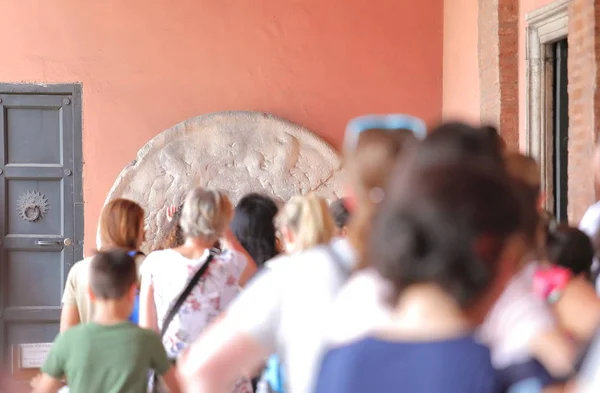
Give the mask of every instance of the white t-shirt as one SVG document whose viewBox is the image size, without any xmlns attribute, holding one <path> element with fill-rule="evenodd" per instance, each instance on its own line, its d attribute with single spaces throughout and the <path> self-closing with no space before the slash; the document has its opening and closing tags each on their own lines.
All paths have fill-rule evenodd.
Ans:
<svg viewBox="0 0 600 393">
<path fill-rule="evenodd" d="M 595 236 L 600 226 L 600 202 L 596 202 L 596 203 L 588 208 L 585 213 L 579 224 L 579 229 L 585 233 L 590 237 Z"/>
<path fill-rule="evenodd" d="M 270 264 L 272 268 L 265 269 L 255 277 L 234 302 L 228 311 L 228 315 L 241 330 L 255 338 L 267 349 L 279 355 L 285 365 L 287 393 L 311 393 L 318 373 L 321 359 L 325 348 L 325 328 L 334 298 L 348 277 L 355 262 L 354 252 L 346 239 L 336 239 L 328 246 L 320 246 L 298 254 L 279 257 Z"/>
<path fill-rule="evenodd" d="M 576 393 L 596 393 L 600 392 L 600 335 L 598 335 L 591 346 L 586 360 L 581 372 L 578 377 Z"/>
<path fill-rule="evenodd" d="M 488 314 L 480 330 L 480 336 L 483 342 L 489 346 L 492 352 L 492 364 L 499 369 L 532 359 L 531 341 L 540 334 L 555 328 L 555 319 L 547 304 L 533 292 L 533 277 L 538 265 L 532 262 L 526 266 L 512 279 Z"/>
<path fill-rule="evenodd" d="M 327 332 L 327 338 L 329 343 L 334 346 L 346 344 L 361 339 L 376 329 L 386 326 L 390 321 L 391 310 L 388 304 L 388 298 L 392 290 L 389 284 L 374 269 L 367 269 L 362 271 L 355 273 L 341 290 L 334 302 Z"/>
<path fill-rule="evenodd" d="M 595 237 L 600 226 L 600 202 L 596 202 L 596 203 L 588 208 L 581 221 L 579 225 L 579 229 L 586 234 L 591 238 Z M 592 267 L 594 269 L 599 269 L 600 261 L 595 257 Z M 595 285 L 597 294 L 600 294 L 600 276 L 596 281 Z"/>
</svg>

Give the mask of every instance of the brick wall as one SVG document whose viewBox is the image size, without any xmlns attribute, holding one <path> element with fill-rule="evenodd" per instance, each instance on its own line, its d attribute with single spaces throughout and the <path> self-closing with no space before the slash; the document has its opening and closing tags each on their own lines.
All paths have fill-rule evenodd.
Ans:
<svg viewBox="0 0 600 393">
<path fill-rule="evenodd" d="M 501 134 L 510 149 L 518 149 L 519 138 L 518 75 L 519 70 L 518 55 L 519 13 L 518 0 L 479 0 L 479 74 L 481 93 L 481 120 L 498 126 Z"/>
<path fill-rule="evenodd" d="M 599 75 L 598 70 L 600 47 L 597 21 L 600 15 L 600 0 L 571 0 L 569 7 L 569 32 L 568 36 L 569 50 L 568 64 L 569 120 L 569 150 L 568 163 L 569 167 L 568 178 L 569 197 L 568 213 L 571 221 L 578 222 L 589 205 L 595 200 L 592 170 L 591 166 L 594 142 L 600 125 L 600 95 L 597 88 Z"/>
<path fill-rule="evenodd" d="M 568 179 L 569 195 L 568 216 L 573 223 L 578 222 L 589 205 L 593 203 L 599 195 L 595 195 L 592 166 L 593 148 L 600 129 L 600 90 L 595 87 L 600 85 L 600 73 L 598 69 L 600 62 L 600 22 L 600 0 L 571 0 L 569 4 L 569 32 L 568 37 L 569 47 L 568 74 L 569 84 L 569 166 Z M 499 126 L 500 132 L 510 149 L 519 149 L 519 135 L 518 42 L 519 34 L 525 34 L 525 31 L 519 31 L 519 18 L 525 18 L 525 15 L 519 15 L 519 0 L 479 0 L 479 35 L 478 39 L 479 61 L 479 76 L 481 92 L 481 120 Z"/>
</svg>

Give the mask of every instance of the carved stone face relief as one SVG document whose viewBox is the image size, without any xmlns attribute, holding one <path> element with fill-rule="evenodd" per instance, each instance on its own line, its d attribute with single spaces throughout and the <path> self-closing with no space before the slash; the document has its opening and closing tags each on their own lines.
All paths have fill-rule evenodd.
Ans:
<svg viewBox="0 0 600 393">
<path fill-rule="evenodd" d="M 234 203 L 250 191 L 262 193 L 286 202 L 291 196 L 313 192 L 330 199 L 338 198 L 341 189 L 340 172 L 341 163 L 338 154 L 325 142 L 304 128 L 268 114 L 256 112 L 221 112 L 191 118 L 161 133 L 148 142 L 138 153 L 136 159 L 121 172 L 108 195 L 107 201 L 120 197 L 131 199 L 139 203 L 146 210 L 147 238 L 146 251 L 150 251 L 161 237 L 167 224 L 166 211 L 169 206 L 181 203 L 190 188 L 200 186 L 226 190 Z"/>
</svg>

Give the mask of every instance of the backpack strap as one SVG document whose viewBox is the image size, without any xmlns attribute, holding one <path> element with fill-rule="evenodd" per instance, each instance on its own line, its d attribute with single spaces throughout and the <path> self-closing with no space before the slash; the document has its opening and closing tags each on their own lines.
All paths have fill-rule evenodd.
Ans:
<svg viewBox="0 0 600 393">
<path fill-rule="evenodd" d="M 181 307 L 188 297 L 201 278 L 207 270 L 216 253 L 216 250 L 211 249 L 208 256 L 206 260 L 195 273 L 192 277 L 188 282 L 186 286 L 180 294 L 175 302 L 166 315 L 160 333 L 161 339 L 165 334 L 170 324 L 179 311 Z"/>
</svg>

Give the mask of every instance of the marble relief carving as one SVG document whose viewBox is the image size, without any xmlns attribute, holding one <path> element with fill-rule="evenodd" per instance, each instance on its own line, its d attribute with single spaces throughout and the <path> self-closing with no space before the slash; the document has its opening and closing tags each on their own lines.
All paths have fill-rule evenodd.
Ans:
<svg viewBox="0 0 600 393">
<path fill-rule="evenodd" d="M 181 203 L 187 190 L 197 185 L 222 189 L 228 192 L 234 203 L 247 193 L 252 192 L 264 193 L 284 202 L 294 195 L 307 193 L 313 191 L 329 199 L 339 196 L 340 188 L 340 160 L 337 152 L 326 143 L 308 130 L 287 121 L 268 114 L 257 112 L 220 112 L 191 118 L 161 133 L 147 143 L 138 153 L 136 159 L 121 172 L 108 195 L 107 201 L 119 197 L 129 198 L 140 203 L 145 210 L 148 229 L 146 251 L 152 248 L 160 237 L 166 224 L 166 210 L 169 205 Z"/>
</svg>

